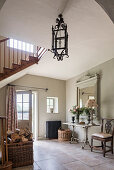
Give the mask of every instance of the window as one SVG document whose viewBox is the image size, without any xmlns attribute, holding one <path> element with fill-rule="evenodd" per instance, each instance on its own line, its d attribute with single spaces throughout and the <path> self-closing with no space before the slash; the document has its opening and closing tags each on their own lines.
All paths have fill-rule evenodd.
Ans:
<svg viewBox="0 0 114 170">
<path fill-rule="evenodd" d="M 47 97 L 47 113 L 58 113 L 58 98 L 56 97 Z"/>
<path fill-rule="evenodd" d="M 29 109 L 30 111 L 29 107 L 30 109 L 29 104 L 30 104 L 29 101 L 30 101 L 29 98 L 29 93 L 24 92 L 26 93 L 22 92 L 17 92 L 17 110 L 18 120 L 29 120 Z"/>
<path fill-rule="evenodd" d="M 34 49 L 34 46 L 31 44 L 20 41 L 13 39 L 9 39 L 8 42 L 7 46 L 9 46 L 9 47 L 21 50 L 33 53 Z"/>
<path fill-rule="evenodd" d="M 54 99 L 52 98 L 47 98 L 47 112 L 53 112 L 54 108 Z"/>
</svg>

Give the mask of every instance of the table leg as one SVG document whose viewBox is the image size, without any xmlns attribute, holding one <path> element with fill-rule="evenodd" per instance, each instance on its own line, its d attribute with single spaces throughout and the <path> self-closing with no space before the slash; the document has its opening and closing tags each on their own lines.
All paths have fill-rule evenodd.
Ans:
<svg viewBox="0 0 114 170">
<path fill-rule="evenodd" d="M 84 142 L 82 143 L 84 143 L 82 147 L 83 150 L 87 144 L 88 145 L 90 146 L 88 147 L 91 147 L 90 144 L 89 145 L 88 134 L 88 127 L 85 127 L 86 137 Z"/>
<path fill-rule="evenodd" d="M 78 141 L 78 137 L 77 139 L 74 135 L 74 130 L 75 126 L 71 126 L 73 127 L 72 135 L 70 143 L 76 142 L 77 144 Z"/>
</svg>

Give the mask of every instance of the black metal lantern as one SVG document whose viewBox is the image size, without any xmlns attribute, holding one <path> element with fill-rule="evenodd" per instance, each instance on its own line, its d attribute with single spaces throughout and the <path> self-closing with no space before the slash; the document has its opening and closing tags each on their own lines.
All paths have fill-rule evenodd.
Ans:
<svg viewBox="0 0 114 170">
<path fill-rule="evenodd" d="M 52 48 L 51 50 L 54 54 L 54 58 L 53 56 L 54 60 L 56 57 L 58 61 L 62 61 L 64 56 L 68 57 L 66 58 L 70 57 L 68 55 L 68 38 L 67 25 L 68 24 L 64 23 L 64 20 L 61 13 L 56 20 L 56 23 L 58 23 L 54 26 L 52 26 Z"/>
</svg>

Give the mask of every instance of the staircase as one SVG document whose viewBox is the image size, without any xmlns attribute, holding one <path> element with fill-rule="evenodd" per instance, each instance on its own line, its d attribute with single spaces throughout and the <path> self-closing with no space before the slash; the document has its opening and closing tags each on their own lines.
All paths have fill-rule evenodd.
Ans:
<svg viewBox="0 0 114 170">
<path fill-rule="evenodd" d="M 15 48 L 15 45 L 13 41 L 13 46 L 12 48 L 8 46 L 10 40 L 9 38 L 5 38 L 7 39 L 0 40 L 0 81 L 1 81 L 21 71 L 34 64 L 38 64 L 38 62 L 40 59 L 44 54 L 47 50 L 45 48 L 37 47 L 34 46 L 34 48 L 36 52 L 32 52 L 24 51 L 21 49 L 19 49 Z M 18 41 L 16 42 L 18 43 Z M 16 45 L 18 46 L 18 44 Z"/>
</svg>

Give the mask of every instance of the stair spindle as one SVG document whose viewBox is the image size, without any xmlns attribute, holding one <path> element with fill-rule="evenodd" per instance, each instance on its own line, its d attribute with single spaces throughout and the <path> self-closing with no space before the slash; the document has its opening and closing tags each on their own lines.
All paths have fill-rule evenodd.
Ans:
<svg viewBox="0 0 114 170">
<path fill-rule="evenodd" d="M 8 63 L 10 69 L 10 47 L 8 45 L 8 56 L 9 60 Z M 7 42 L 10 40 L 6 41 Z"/>
<path fill-rule="evenodd" d="M 14 39 L 13 41 L 13 65 L 14 63 Z"/>
<path fill-rule="evenodd" d="M 5 66 L 5 40 L 4 42 L 4 68 Z"/>
<path fill-rule="evenodd" d="M 2 67 L 1 60 L 1 41 L 0 44 L 0 73 L 1 71 L 1 65 Z"/>
<path fill-rule="evenodd" d="M 26 53 L 26 42 L 25 45 L 25 62 L 27 57 L 26 55 L 27 51 Z"/>
<path fill-rule="evenodd" d="M 37 54 L 36 52 L 37 56 L 38 58 L 38 53 L 39 47 L 37 45 Z"/>
<path fill-rule="evenodd" d="M 17 65 L 18 63 L 18 51 L 19 53 L 18 48 L 18 40 L 17 43 Z"/>
<path fill-rule="evenodd" d="M 21 43 L 21 61 L 22 59 L 22 41 Z"/>
</svg>

